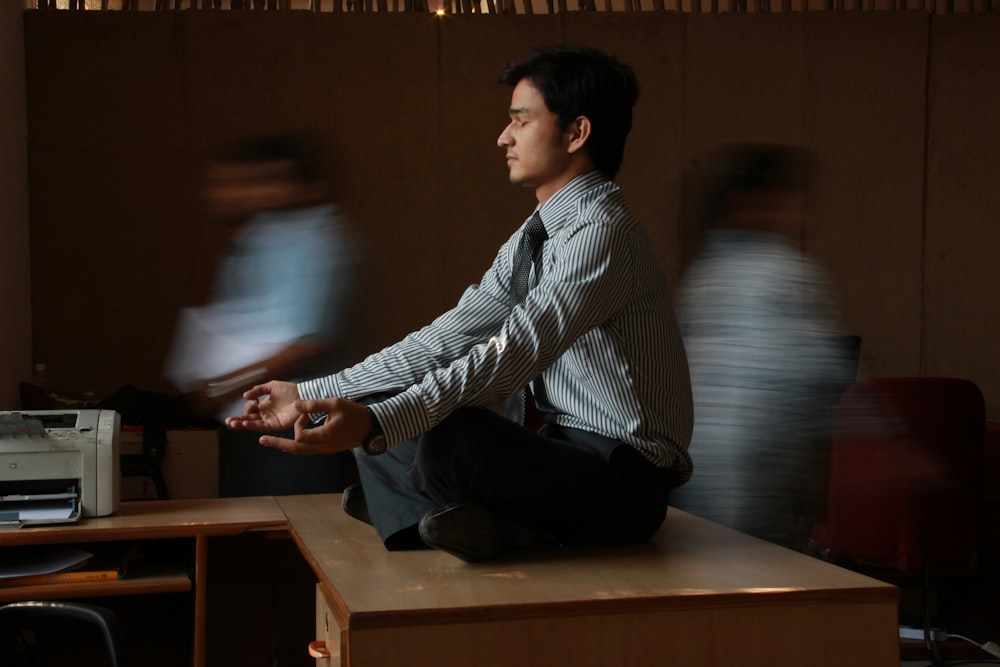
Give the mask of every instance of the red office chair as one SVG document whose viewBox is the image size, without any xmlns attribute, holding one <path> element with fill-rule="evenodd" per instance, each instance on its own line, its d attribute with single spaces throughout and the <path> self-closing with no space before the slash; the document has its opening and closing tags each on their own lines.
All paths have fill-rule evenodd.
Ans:
<svg viewBox="0 0 1000 667">
<path fill-rule="evenodd" d="M 843 395 L 836 410 L 831 452 L 827 515 L 812 531 L 813 546 L 827 559 L 847 564 L 888 566 L 904 573 L 924 573 L 924 640 L 934 665 L 944 665 L 930 631 L 930 567 L 964 560 L 975 554 L 982 534 L 983 483 L 982 472 L 985 418 L 984 398 L 976 384 L 965 379 L 930 377 L 902 377 L 865 380 L 850 387 Z"/>
</svg>

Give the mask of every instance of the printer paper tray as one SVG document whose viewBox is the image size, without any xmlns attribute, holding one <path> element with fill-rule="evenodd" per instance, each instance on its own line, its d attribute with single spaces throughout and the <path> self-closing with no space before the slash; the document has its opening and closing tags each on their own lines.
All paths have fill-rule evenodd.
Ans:
<svg viewBox="0 0 1000 667">
<path fill-rule="evenodd" d="M 33 493 L 7 493 L 0 496 L 0 524 L 25 526 L 76 522 L 79 518 L 81 505 L 79 495 L 74 486 L 64 491 L 56 492 L 46 492 L 39 490 Z"/>
</svg>

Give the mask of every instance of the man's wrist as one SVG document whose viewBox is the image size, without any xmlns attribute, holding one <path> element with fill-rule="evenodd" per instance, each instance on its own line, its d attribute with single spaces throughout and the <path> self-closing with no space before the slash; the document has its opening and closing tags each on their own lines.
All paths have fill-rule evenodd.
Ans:
<svg viewBox="0 0 1000 667">
<path fill-rule="evenodd" d="M 369 418 L 370 425 L 370 429 L 367 435 L 363 438 L 361 446 L 363 450 L 367 454 L 373 456 L 384 453 L 387 449 L 387 444 L 383 430 L 374 412 L 370 407 L 366 407 Z"/>
</svg>

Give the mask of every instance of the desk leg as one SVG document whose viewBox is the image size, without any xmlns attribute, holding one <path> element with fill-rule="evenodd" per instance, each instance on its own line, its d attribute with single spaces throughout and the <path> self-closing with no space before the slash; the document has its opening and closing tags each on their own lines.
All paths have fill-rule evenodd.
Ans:
<svg viewBox="0 0 1000 667">
<path fill-rule="evenodd" d="M 195 544 L 196 548 L 194 574 L 194 594 L 195 600 L 193 638 L 193 667 L 205 667 L 206 646 L 207 588 L 207 576 L 208 538 L 204 535 L 197 535 Z"/>
</svg>

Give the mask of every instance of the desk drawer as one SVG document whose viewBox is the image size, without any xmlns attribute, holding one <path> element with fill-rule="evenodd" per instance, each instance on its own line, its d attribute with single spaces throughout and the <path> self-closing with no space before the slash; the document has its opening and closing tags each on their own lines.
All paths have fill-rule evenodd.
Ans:
<svg viewBox="0 0 1000 667">
<path fill-rule="evenodd" d="M 317 584 L 316 589 L 316 626 L 315 639 L 309 646 L 309 654 L 315 658 L 317 667 L 340 667 L 341 663 L 342 632 L 321 585 Z"/>
</svg>

